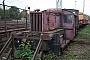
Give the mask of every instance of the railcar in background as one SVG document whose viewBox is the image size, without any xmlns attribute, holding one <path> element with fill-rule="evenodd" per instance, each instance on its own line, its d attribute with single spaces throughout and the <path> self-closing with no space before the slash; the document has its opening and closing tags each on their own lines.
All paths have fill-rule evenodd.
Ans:
<svg viewBox="0 0 90 60">
<path fill-rule="evenodd" d="M 85 14 L 81 12 L 79 12 L 79 19 L 81 24 L 83 25 L 87 25 L 88 23 L 88 16 Z"/>
</svg>

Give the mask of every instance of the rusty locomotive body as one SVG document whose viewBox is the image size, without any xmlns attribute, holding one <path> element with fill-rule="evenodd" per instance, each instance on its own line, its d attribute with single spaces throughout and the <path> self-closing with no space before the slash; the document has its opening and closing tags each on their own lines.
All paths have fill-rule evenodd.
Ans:
<svg viewBox="0 0 90 60">
<path fill-rule="evenodd" d="M 65 46 L 63 45 L 67 45 L 68 42 L 74 38 L 77 32 L 77 26 L 76 21 L 79 21 L 75 18 L 78 18 L 78 15 L 76 15 L 72 12 L 64 9 L 56 8 L 51 8 L 53 9 L 48 9 L 43 11 L 39 11 L 39 9 L 35 10 L 30 12 L 30 22 L 31 26 L 30 24 L 31 28 L 31 31 L 39 32 L 43 32 L 41 33 L 45 36 L 51 37 L 50 38 L 50 41 L 49 39 L 49 38 L 45 37 L 43 39 L 49 40 L 48 42 L 47 40 L 44 44 L 44 50 L 52 51 L 53 53 L 57 54 L 63 50 L 61 49 Z M 36 47 L 39 41 L 37 40 L 38 41 L 34 41 L 35 43 L 35 45 Z"/>
<path fill-rule="evenodd" d="M 50 31 L 59 29 L 64 28 L 66 29 L 66 38 L 70 39 L 71 40 L 74 38 L 77 33 L 77 31 L 79 23 L 78 13 L 76 14 L 75 14 L 72 12 L 68 10 L 64 9 L 54 8 L 56 9 L 48 9 L 40 12 L 36 10 L 31 12 L 30 13 L 31 28 L 31 31 L 36 31 L 45 32 L 49 32 Z"/>
<path fill-rule="evenodd" d="M 55 12 L 52 8 L 52 10 L 47 9 L 47 10 L 39 12 L 37 11 L 30 12 L 31 28 L 31 31 L 40 31 L 44 32 L 45 31 L 49 31 L 54 29 L 59 28 L 62 26 L 62 18 L 61 20 L 62 15 L 60 14 L 62 14 L 62 10 L 60 9 L 54 9 L 56 10 Z"/>
</svg>

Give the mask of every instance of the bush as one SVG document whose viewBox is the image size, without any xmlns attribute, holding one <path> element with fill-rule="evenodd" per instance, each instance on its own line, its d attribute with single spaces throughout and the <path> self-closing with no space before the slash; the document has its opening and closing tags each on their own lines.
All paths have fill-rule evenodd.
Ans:
<svg viewBox="0 0 90 60">
<path fill-rule="evenodd" d="M 19 49 L 16 49 L 15 56 L 17 58 L 28 58 L 26 59 L 31 60 L 33 56 L 34 52 L 35 51 L 31 50 L 31 46 L 30 41 L 26 41 L 28 42 L 21 42 L 20 46 L 19 44 Z"/>
</svg>

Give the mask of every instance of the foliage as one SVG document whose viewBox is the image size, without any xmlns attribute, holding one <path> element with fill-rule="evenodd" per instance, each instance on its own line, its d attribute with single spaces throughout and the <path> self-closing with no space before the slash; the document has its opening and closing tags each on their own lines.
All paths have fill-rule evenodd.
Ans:
<svg viewBox="0 0 90 60">
<path fill-rule="evenodd" d="M 13 6 L 9 9 L 10 14 L 10 18 L 16 19 L 17 18 L 19 13 L 19 9 L 17 7 Z"/>
<path fill-rule="evenodd" d="M 51 60 L 52 60 L 52 56 L 53 58 L 52 54 L 47 54 L 49 55 L 44 55 L 44 59 Z"/>
<path fill-rule="evenodd" d="M 90 26 L 86 26 L 77 34 L 79 35 L 75 38 L 73 39 L 76 40 L 87 39 L 87 40 L 90 39 Z"/>
<path fill-rule="evenodd" d="M 48 54 L 45 54 L 44 57 L 45 60 L 58 60 L 60 57 L 60 52 L 58 55 L 50 54 L 52 53 Z"/>
<path fill-rule="evenodd" d="M 31 60 L 33 56 L 34 51 L 32 49 L 31 51 L 31 46 L 30 41 L 25 42 L 27 43 L 23 42 L 20 44 L 20 49 L 17 49 L 15 55 L 16 58 L 28 58 L 26 59 Z"/>
<path fill-rule="evenodd" d="M 0 8 L 0 13 L 1 19 L 4 18 L 4 12 L 2 8 Z"/>
<path fill-rule="evenodd" d="M 21 11 L 20 10 L 20 9 L 15 6 L 11 6 L 11 8 L 7 9 L 5 9 L 6 14 L 6 18 L 7 20 L 16 19 L 26 18 L 26 11 L 25 10 Z M 1 21 L 2 20 L 4 19 L 4 11 L 1 7 L 0 10 Z M 28 16 L 28 13 L 27 14 Z"/>
<path fill-rule="evenodd" d="M 4 11 L 1 7 L 0 9 L 0 13 L 1 19 L 4 19 Z M 10 16 L 8 8 L 5 12 L 6 12 L 6 19 L 10 19 Z"/>
<path fill-rule="evenodd" d="M 21 10 L 20 17 L 22 18 L 26 18 L 26 11 L 24 9 L 22 12 Z"/>
<path fill-rule="evenodd" d="M 16 9 L 18 8 L 14 6 L 10 8 L 5 10 L 6 14 L 6 19 L 10 19 L 11 18 L 15 19 L 17 17 L 17 13 L 19 13 L 19 9 Z M 4 11 L 1 7 L 0 9 L 0 13 L 1 19 L 4 19 Z"/>
<path fill-rule="evenodd" d="M 82 31 L 80 31 L 81 34 L 90 33 L 90 26 L 85 26 L 84 30 L 83 28 Z"/>
<path fill-rule="evenodd" d="M 10 17 L 9 10 L 6 10 L 6 19 L 10 19 Z"/>
</svg>

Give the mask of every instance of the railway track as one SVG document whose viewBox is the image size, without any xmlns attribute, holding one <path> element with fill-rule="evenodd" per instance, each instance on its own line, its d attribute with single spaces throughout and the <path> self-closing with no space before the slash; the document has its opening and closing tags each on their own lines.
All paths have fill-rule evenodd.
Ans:
<svg viewBox="0 0 90 60">
<path fill-rule="evenodd" d="M 18 23 L 15 21 L 7 21 L 6 24 L 6 28 L 7 30 L 14 29 L 22 28 L 26 28 L 26 22 L 18 22 Z M 0 21 L 0 31 L 1 33 L 4 29 L 5 31 L 5 26 L 4 21 Z M 27 24 L 27 27 L 29 27 L 29 21 Z"/>
<path fill-rule="evenodd" d="M 1 50 L 9 38 L 11 33 L 11 32 L 15 31 L 19 31 L 26 30 L 26 23 L 24 22 L 18 22 L 18 25 L 16 21 L 7 21 L 6 24 L 6 32 L 5 30 L 5 26 L 4 21 L 0 21 L 0 50 Z M 29 27 L 29 23 L 27 23 L 27 29 Z"/>
</svg>

